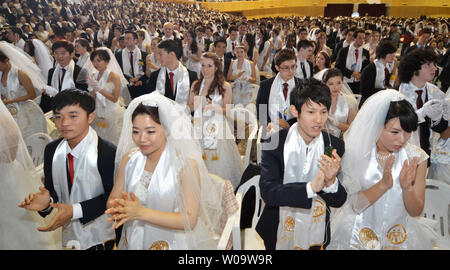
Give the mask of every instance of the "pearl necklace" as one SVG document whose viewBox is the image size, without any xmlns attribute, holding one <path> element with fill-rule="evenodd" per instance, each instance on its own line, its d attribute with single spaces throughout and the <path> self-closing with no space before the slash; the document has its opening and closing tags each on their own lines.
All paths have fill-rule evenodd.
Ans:
<svg viewBox="0 0 450 270">
<path fill-rule="evenodd" d="M 390 153 L 386 155 L 382 155 L 377 153 L 376 156 L 379 161 L 384 161 L 390 158 L 393 154 L 394 153 Z"/>
</svg>

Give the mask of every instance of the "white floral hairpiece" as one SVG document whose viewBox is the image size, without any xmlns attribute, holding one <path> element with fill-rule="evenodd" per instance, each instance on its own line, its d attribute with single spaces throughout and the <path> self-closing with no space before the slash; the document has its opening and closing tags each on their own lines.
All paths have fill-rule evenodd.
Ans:
<svg viewBox="0 0 450 270">
<path fill-rule="evenodd" d="M 398 92 L 397 93 L 399 94 L 396 94 L 393 96 L 391 101 L 396 102 L 400 101 L 405 100 L 405 96 L 402 93 Z"/>
<path fill-rule="evenodd" d="M 148 100 L 144 100 L 143 102 L 142 100 L 142 105 L 147 106 L 154 107 L 158 107 L 158 104 L 154 102 Z"/>
</svg>

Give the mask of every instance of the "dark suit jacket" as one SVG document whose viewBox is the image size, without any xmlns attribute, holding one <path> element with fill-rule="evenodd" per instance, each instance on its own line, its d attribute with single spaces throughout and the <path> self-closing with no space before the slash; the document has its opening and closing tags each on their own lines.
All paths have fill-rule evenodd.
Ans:
<svg viewBox="0 0 450 270">
<path fill-rule="evenodd" d="M 417 44 L 413 44 L 415 45 L 411 46 L 404 50 L 402 56 L 401 54 L 402 58 L 405 54 L 406 55 L 412 51 L 418 48 Z M 425 46 L 425 48 L 428 48 L 428 46 Z"/>
<path fill-rule="evenodd" d="M 52 108 L 52 98 L 45 94 L 41 94 L 41 99 L 40 106 L 44 113 L 49 112 Z M 80 73 L 82 69 L 82 68 L 76 65 L 74 67 L 73 76 L 73 80 L 77 89 L 83 90 L 87 91 L 88 87 L 88 85 L 84 83 L 77 82 L 77 78 Z M 52 79 L 55 68 L 54 67 L 49 70 L 48 75 L 47 85 L 51 86 Z"/>
<path fill-rule="evenodd" d="M 365 100 L 369 97 L 377 92 L 382 89 L 375 88 L 376 74 L 376 67 L 374 63 L 371 63 L 365 67 L 362 72 L 360 84 L 360 92 L 362 96 L 360 102 L 359 107 L 361 107 Z M 389 76 L 391 75 L 390 73 Z"/>
<path fill-rule="evenodd" d="M 150 93 L 154 91 L 155 91 L 158 77 L 159 73 L 161 69 L 158 69 L 150 74 L 150 77 L 147 82 L 145 93 Z M 175 91 L 175 95 L 170 83 L 170 79 L 166 72 L 165 89 L 165 96 L 173 100 L 175 100 L 176 94 L 176 89 Z M 189 75 L 190 86 L 192 86 L 192 83 L 197 80 L 197 73 L 193 71 L 189 70 L 188 69 Z"/>
<path fill-rule="evenodd" d="M 106 47 L 110 48 L 111 46 L 113 37 L 114 37 L 113 31 L 110 27 L 109 31 L 108 38 L 103 42 Z M 93 42 L 94 48 L 95 48 L 103 46 L 102 44 L 98 42 L 97 37 L 98 35 L 98 31 L 97 30 L 94 34 L 94 38 Z"/>
<path fill-rule="evenodd" d="M 269 112 L 269 106 L 268 106 L 271 87 L 275 78 L 275 77 L 271 78 L 263 81 L 261 81 L 259 90 L 257 96 L 256 102 L 257 112 L 258 121 L 264 128 L 263 127 L 264 132 L 269 122 L 272 122 L 272 119 L 270 119 Z M 294 118 L 287 122 L 291 125 L 297 121 L 297 120 L 298 119 Z M 299 85 L 301 79 L 294 77 L 295 83 L 297 85 Z M 265 106 L 265 110 L 266 111 L 262 112 L 260 110 L 264 108 L 263 106 Z M 267 115 L 262 114 L 260 113 L 264 113 Z M 260 107 L 260 105 L 264 105 Z M 267 119 L 267 121 L 264 120 Z"/>
<path fill-rule="evenodd" d="M 284 166 L 284 161 L 283 152 L 288 130 L 283 128 L 278 134 L 274 134 L 273 136 L 279 135 L 279 143 L 277 148 L 273 150 L 262 150 L 261 175 L 259 184 L 262 198 L 265 203 L 265 207 L 259 220 L 256 229 L 265 242 L 266 249 L 275 249 L 276 245 L 278 224 L 279 224 L 279 207 L 287 206 L 291 207 L 309 209 L 312 207 L 312 199 L 307 199 L 307 191 L 306 187 L 307 183 L 297 183 L 283 184 Z M 330 240 L 329 207 L 341 207 L 346 200 L 347 194 L 344 188 L 339 181 L 338 191 L 335 193 L 327 193 L 321 192 L 317 193 L 326 203 L 327 210 L 326 213 L 326 231 L 324 241 L 324 247 L 328 245 Z M 345 149 L 345 142 L 331 135 L 331 145 L 336 149 L 339 156 L 343 156 Z M 322 132 L 325 145 L 329 145 L 328 135 L 324 132 Z"/>
<path fill-rule="evenodd" d="M 133 99 L 144 94 L 145 92 L 145 86 L 148 79 L 149 78 L 145 75 L 146 65 L 146 61 L 147 53 L 142 51 L 141 52 L 141 56 L 140 61 L 142 62 L 143 66 L 144 73 L 139 79 L 139 81 L 142 81 L 142 85 L 138 86 L 128 86 L 128 89 L 130 93 L 131 98 Z M 123 68 L 122 55 L 123 50 L 118 50 L 115 54 L 116 59 L 123 72 Z M 129 81 L 132 77 L 124 74 L 125 78 Z"/>
<path fill-rule="evenodd" d="M 226 79 L 228 72 L 228 70 L 229 70 L 232 58 L 224 56 L 224 73 Z"/>
<path fill-rule="evenodd" d="M 335 67 L 341 70 L 341 71 L 345 77 L 350 78 L 352 77 L 353 71 L 346 68 L 346 61 L 348 54 L 350 45 L 349 47 L 342 48 L 339 52 L 337 56 Z M 370 64 L 370 54 L 368 50 L 364 49 L 363 50 L 363 56 L 362 54 L 363 59 L 361 68 L 360 72 L 361 71 L 369 64 Z M 365 61 L 364 59 L 365 56 Z"/>
<path fill-rule="evenodd" d="M 98 196 L 82 202 L 80 202 L 84 217 L 79 220 L 83 225 L 102 215 L 106 209 L 106 203 L 114 183 L 114 162 L 116 150 L 116 146 L 107 141 L 103 140 L 99 136 L 98 141 L 98 150 L 97 167 L 102 179 L 102 182 L 105 193 Z M 62 138 L 48 144 L 45 148 L 44 155 L 44 160 L 45 188 L 49 190 L 51 196 L 55 203 L 59 201 L 58 195 L 54 189 L 53 182 L 52 168 L 53 156 L 58 145 L 62 140 Z M 71 184 L 68 177 L 69 193 L 71 190 Z M 39 212 L 44 217 L 49 213 Z"/>
</svg>

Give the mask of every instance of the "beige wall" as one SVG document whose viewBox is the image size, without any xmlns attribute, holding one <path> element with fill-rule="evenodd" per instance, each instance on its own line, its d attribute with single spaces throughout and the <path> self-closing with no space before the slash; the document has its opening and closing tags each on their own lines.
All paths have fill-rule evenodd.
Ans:
<svg viewBox="0 0 450 270">
<path fill-rule="evenodd" d="M 205 7 L 222 11 L 223 12 L 240 12 L 248 18 L 287 16 L 295 15 L 298 16 L 323 16 L 325 8 L 327 4 L 350 3 L 354 4 L 359 3 L 367 3 L 367 1 L 347 0 L 262 0 L 258 1 L 245 1 L 223 2 L 214 2 L 200 3 Z M 417 17 L 421 15 L 425 15 L 435 17 L 450 17 L 450 0 L 380 0 L 379 2 L 386 4 L 387 8 L 388 16 L 401 17 Z"/>
</svg>

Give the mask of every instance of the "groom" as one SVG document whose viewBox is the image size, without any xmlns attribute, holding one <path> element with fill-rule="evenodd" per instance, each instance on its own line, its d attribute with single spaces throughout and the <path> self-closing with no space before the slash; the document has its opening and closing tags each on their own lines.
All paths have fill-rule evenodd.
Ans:
<svg viewBox="0 0 450 270">
<path fill-rule="evenodd" d="M 174 100 L 183 105 L 187 105 L 190 88 L 193 82 L 197 80 L 197 73 L 186 69 L 179 61 L 177 57 L 179 48 L 176 41 L 172 40 L 164 40 L 158 44 L 157 53 L 159 54 L 160 60 L 161 68 L 151 73 L 150 77 L 147 82 L 147 91 L 150 93 L 156 90 L 168 98 Z"/>
<path fill-rule="evenodd" d="M 71 240 L 78 242 L 81 249 L 99 249 L 103 250 L 112 249 L 114 245 L 115 235 L 107 221 L 107 217 L 104 213 L 106 209 L 106 202 L 113 186 L 114 174 L 114 163 L 116 147 L 110 143 L 100 138 L 90 126 L 95 117 L 95 99 L 87 92 L 75 89 L 69 89 L 56 94 L 52 101 L 55 125 L 63 137 L 48 144 L 45 149 L 44 160 L 45 188 L 40 186 L 40 192 L 29 195 L 19 206 L 29 210 L 37 211 L 43 218 L 51 213 L 53 209 L 57 208 L 57 213 L 46 227 L 37 228 L 39 231 L 46 232 L 62 227 L 63 237 L 63 247 L 69 247 Z"/>
<path fill-rule="evenodd" d="M 340 167 L 340 158 L 344 153 L 345 147 L 343 141 L 322 131 L 328 116 L 328 112 L 331 105 L 331 97 L 329 87 L 314 79 L 306 79 L 293 89 L 290 95 L 290 112 L 298 120 L 288 129 L 282 129 L 270 137 L 271 142 L 278 140 L 278 144 L 272 149 L 268 149 L 269 143 L 264 146 L 262 153 L 260 187 L 262 197 L 266 205 L 257 225 L 256 229 L 263 239 L 267 249 L 324 249 L 330 241 L 330 207 L 341 207 L 346 200 L 347 193 L 336 177 Z"/>
</svg>

